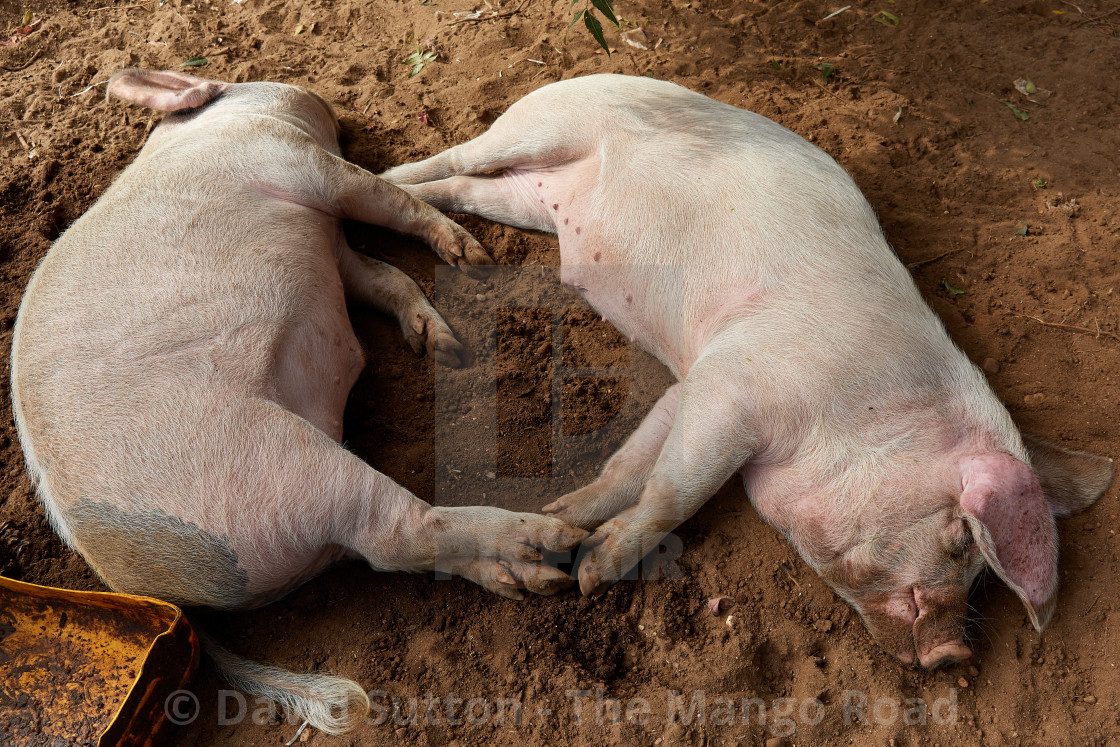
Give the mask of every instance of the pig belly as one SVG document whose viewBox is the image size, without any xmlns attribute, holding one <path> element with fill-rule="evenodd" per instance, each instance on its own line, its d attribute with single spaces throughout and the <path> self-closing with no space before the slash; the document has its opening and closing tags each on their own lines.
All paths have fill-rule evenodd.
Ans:
<svg viewBox="0 0 1120 747">
<path fill-rule="evenodd" d="M 308 421 L 337 442 L 342 442 L 342 417 L 349 393 L 364 367 L 365 360 L 347 315 L 341 287 L 338 292 L 318 309 L 286 332 L 277 350 L 275 364 L 276 395 L 278 403 Z"/>
</svg>

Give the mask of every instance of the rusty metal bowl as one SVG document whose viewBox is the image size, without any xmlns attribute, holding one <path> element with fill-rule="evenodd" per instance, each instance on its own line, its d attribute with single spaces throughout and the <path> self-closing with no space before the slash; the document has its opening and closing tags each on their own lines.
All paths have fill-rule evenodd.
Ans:
<svg viewBox="0 0 1120 747">
<path fill-rule="evenodd" d="M 123 594 L 73 591 L 35 585 L 0 577 L 0 745 L 68 744 L 110 746 L 156 744 L 167 719 L 165 704 L 173 692 L 185 688 L 196 672 L 199 659 L 199 639 L 178 607 L 155 599 Z"/>
</svg>

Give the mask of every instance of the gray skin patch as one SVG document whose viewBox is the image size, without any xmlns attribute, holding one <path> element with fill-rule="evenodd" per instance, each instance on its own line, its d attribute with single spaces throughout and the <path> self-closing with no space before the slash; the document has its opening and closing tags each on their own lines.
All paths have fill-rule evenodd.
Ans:
<svg viewBox="0 0 1120 747">
<path fill-rule="evenodd" d="M 82 500 L 66 512 L 66 519 L 81 554 L 105 582 L 116 591 L 151 596 L 183 606 L 208 606 L 216 608 L 240 608 L 250 601 L 247 572 L 239 567 L 237 556 L 226 539 L 202 530 L 198 526 L 161 511 L 125 511 L 110 503 Z"/>
</svg>

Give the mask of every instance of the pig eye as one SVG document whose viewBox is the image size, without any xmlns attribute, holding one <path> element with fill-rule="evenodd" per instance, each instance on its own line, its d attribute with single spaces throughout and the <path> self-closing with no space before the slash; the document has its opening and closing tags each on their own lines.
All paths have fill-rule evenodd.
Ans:
<svg viewBox="0 0 1120 747">
<path fill-rule="evenodd" d="M 959 520 L 950 528 L 947 546 L 947 550 L 950 557 L 956 560 L 967 559 L 972 545 L 973 539 L 971 532 L 967 525 L 963 520 Z"/>
</svg>

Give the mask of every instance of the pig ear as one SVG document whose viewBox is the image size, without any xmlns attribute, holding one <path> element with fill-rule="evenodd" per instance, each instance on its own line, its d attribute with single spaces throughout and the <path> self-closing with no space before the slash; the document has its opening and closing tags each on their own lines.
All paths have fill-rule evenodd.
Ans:
<svg viewBox="0 0 1120 747">
<path fill-rule="evenodd" d="M 1036 630 L 1041 631 L 1049 621 L 1056 607 L 1058 543 L 1055 522 L 1038 481 L 1025 464 L 1008 456 L 977 460 L 966 473 L 965 487 L 961 497 L 961 507 L 982 555 L 989 566 L 1021 599 Z"/>
<path fill-rule="evenodd" d="M 108 83 L 107 93 L 137 104 L 161 111 L 170 112 L 200 107 L 210 102 L 229 86 L 225 83 L 204 80 L 172 71 L 150 71 L 134 69 L 125 69 L 114 74 Z"/>
<path fill-rule="evenodd" d="M 1022 437 L 1030 458 L 1032 467 L 1039 480 L 1052 512 L 1056 517 L 1065 517 L 1088 508 L 1107 490 L 1113 479 L 1113 463 L 1111 459 L 1086 452 L 1067 449 L 1053 444 L 1031 434 L 1023 433 Z"/>
</svg>

